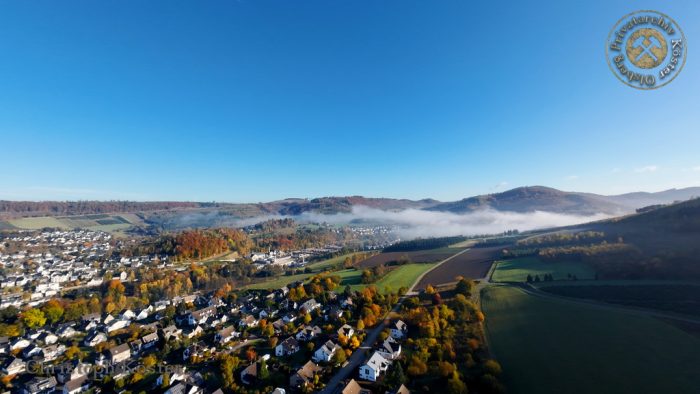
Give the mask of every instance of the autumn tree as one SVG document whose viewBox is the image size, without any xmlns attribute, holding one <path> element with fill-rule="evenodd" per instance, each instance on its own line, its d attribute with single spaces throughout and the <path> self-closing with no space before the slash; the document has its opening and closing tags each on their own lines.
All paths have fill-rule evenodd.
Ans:
<svg viewBox="0 0 700 394">
<path fill-rule="evenodd" d="M 43 327 L 47 321 L 45 314 L 39 309 L 35 308 L 31 308 L 22 313 L 21 319 L 25 326 L 29 328 L 34 328 Z"/>
<path fill-rule="evenodd" d="M 59 300 L 55 299 L 51 299 L 45 303 L 42 309 L 46 317 L 51 324 L 55 324 L 60 320 L 64 313 L 64 309 Z"/>
<path fill-rule="evenodd" d="M 219 361 L 219 369 L 222 377 L 224 389 L 225 388 L 232 390 L 236 388 L 235 374 L 235 370 L 239 367 L 240 363 L 240 359 L 238 357 L 228 354 L 221 354 Z"/>
</svg>

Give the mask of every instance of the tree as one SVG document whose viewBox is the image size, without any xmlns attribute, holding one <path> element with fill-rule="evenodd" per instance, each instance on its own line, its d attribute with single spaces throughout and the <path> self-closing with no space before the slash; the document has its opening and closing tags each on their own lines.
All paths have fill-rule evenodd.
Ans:
<svg viewBox="0 0 700 394">
<path fill-rule="evenodd" d="M 423 375 L 427 373 L 428 369 L 427 364 L 417 356 L 412 356 L 407 370 L 408 374 L 415 377 Z"/>
<path fill-rule="evenodd" d="M 27 327 L 32 328 L 36 328 L 44 326 L 47 320 L 44 313 L 40 309 L 32 308 L 22 313 L 22 321 Z"/>
<path fill-rule="evenodd" d="M 60 302 L 55 299 L 51 299 L 45 303 L 42 309 L 50 323 L 53 324 L 57 323 L 60 320 L 64 313 L 64 309 Z"/>
<path fill-rule="evenodd" d="M 361 320 L 359 320 L 357 324 L 357 329 L 359 330 L 363 330 L 365 327 L 364 322 Z"/>
<path fill-rule="evenodd" d="M 442 361 L 438 362 L 438 368 L 439 374 L 443 377 L 448 377 L 452 375 L 453 375 L 456 370 L 455 366 L 451 363 L 446 361 Z"/>
<path fill-rule="evenodd" d="M 144 367 L 149 368 L 154 366 L 157 362 L 157 360 L 155 356 L 151 354 L 143 358 L 142 362 L 144 366 Z"/>
<path fill-rule="evenodd" d="M 312 319 L 312 317 L 310 313 L 306 313 L 304 316 L 304 323 L 307 324 L 311 323 Z"/>
<path fill-rule="evenodd" d="M 263 358 L 261 362 L 260 363 L 258 373 L 258 378 L 264 381 L 268 379 L 270 375 L 266 362 L 267 361 Z"/>
<path fill-rule="evenodd" d="M 274 328 L 272 324 L 267 324 L 262 330 L 262 334 L 269 338 L 271 338 L 274 334 Z"/>
<path fill-rule="evenodd" d="M 169 387 L 170 385 L 170 377 L 169 373 L 165 372 L 164 374 L 163 372 L 163 377 L 162 381 L 161 388 L 165 389 Z"/>
<path fill-rule="evenodd" d="M 228 389 L 232 390 L 236 387 L 235 376 L 235 371 L 238 367 L 240 363 L 240 359 L 238 357 L 228 354 L 223 354 L 220 359 L 220 363 L 219 367 L 221 374 L 223 382 L 224 387 Z"/>
<path fill-rule="evenodd" d="M 467 394 L 468 390 L 466 384 L 461 380 L 457 371 L 454 371 L 452 378 L 448 379 L 447 386 L 449 394 Z"/>
<path fill-rule="evenodd" d="M 407 381 L 403 368 L 400 362 L 396 362 L 394 366 L 388 371 L 385 380 L 386 384 L 390 387 L 397 387 L 403 384 Z"/>
<path fill-rule="evenodd" d="M 343 349 L 338 349 L 334 354 L 332 360 L 334 364 L 338 365 L 342 365 L 347 359 L 347 357 Z"/>
<path fill-rule="evenodd" d="M 74 343 L 74 344 L 65 350 L 64 356 L 69 360 L 71 360 L 76 358 L 81 359 L 85 356 L 78 346 Z"/>
<path fill-rule="evenodd" d="M 455 289 L 456 293 L 466 295 L 464 296 L 468 296 L 470 295 L 473 288 L 473 281 L 465 279 L 466 278 L 461 278 L 458 282 Z"/>
<path fill-rule="evenodd" d="M 500 365 L 497 361 L 490 359 L 485 361 L 483 365 L 484 367 L 485 372 L 491 375 L 496 376 L 500 375 L 502 373 L 502 369 Z"/>
<path fill-rule="evenodd" d="M 270 337 L 268 341 L 270 348 L 274 348 L 276 347 L 278 342 L 278 338 L 276 337 Z"/>
<path fill-rule="evenodd" d="M 533 278 L 531 274 L 528 274 L 527 277 L 526 281 L 528 282 L 526 283 L 531 283 L 533 282 Z"/>
<path fill-rule="evenodd" d="M 257 356 L 257 353 L 254 347 L 251 346 L 246 349 L 246 357 L 249 362 L 254 362 Z"/>
</svg>

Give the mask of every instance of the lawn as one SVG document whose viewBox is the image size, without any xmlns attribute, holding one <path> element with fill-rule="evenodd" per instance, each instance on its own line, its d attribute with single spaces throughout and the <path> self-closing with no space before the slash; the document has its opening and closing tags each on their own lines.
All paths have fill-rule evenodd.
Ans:
<svg viewBox="0 0 700 394">
<path fill-rule="evenodd" d="M 561 300 L 536 297 L 510 286 L 491 286 L 484 289 L 482 295 L 482 307 L 486 316 L 486 330 L 491 350 L 504 369 L 504 382 L 511 393 L 661 393 L 696 393 L 698 385 L 697 367 L 700 363 L 700 339 L 654 318 L 607 310 Z"/>
<path fill-rule="evenodd" d="M 527 257 L 495 262 L 497 265 L 492 277 L 493 282 L 525 282 L 529 273 L 533 276 L 538 275 L 541 279 L 546 274 L 552 274 L 555 280 L 566 280 L 568 274 L 574 275 L 579 279 L 593 279 L 595 275 L 594 269 L 584 263 L 579 262 L 567 261 L 545 262 L 535 257 Z"/>
</svg>

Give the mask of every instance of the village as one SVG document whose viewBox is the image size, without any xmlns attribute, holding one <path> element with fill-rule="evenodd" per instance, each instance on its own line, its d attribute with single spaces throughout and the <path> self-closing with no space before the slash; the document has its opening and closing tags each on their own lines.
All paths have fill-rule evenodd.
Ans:
<svg viewBox="0 0 700 394">
<path fill-rule="evenodd" d="M 123 310 L 116 314 L 86 314 L 77 321 L 58 324 L 40 324 L 21 336 L 0 338 L 1 371 L 4 380 L 25 393 L 33 394 L 59 392 L 72 394 L 103 389 L 119 391 L 126 385 L 139 385 L 145 371 L 162 371 L 147 388 L 165 393 L 207 393 L 206 384 L 204 373 L 211 365 L 245 347 L 246 359 L 236 359 L 232 373 L 242 389 L 253 388 L 264 382 L 280 382 L 280 375 L 287 383 L 274 388 L 275 393 L 316 391 L 322 389 L 324 380 L 342 366 L 366 335 L 362 321 L 354 318 L 357 301 L 354 297 L 329 291 L 321 293 L 322 303 L 313 298 L 293 302 L 287 295 L 304 285 L 298 284 L 296 288 L 284 287 L 272 292 L 251 292 L 232 302 L 213 295 L 195 295 L 160 301 L 140 310 Z M 342 393 L 369 393 L 358 382 L 372 383 L 380 379 L 401 354 L 401 344 L 407 334 L 407 325 L 396 319 L 373 348 L 371 355 L 357 370 L 356 377 L 346 383 Z M 170 318 L 173 307 L 182 311 Z M 405 387 L 396 387 L 397 392 L 407 393 Z"/>
</svg>

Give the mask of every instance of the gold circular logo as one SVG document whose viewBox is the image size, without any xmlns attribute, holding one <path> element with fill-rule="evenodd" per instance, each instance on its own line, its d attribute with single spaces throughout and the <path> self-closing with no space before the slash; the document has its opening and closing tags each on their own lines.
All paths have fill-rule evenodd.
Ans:
<svg viewBox="0 0 700 394">
<path fill-rule="evenodd" d="M 639 10 L 623 16 L 612 28 L 606 42 L 606 56 L 609 68 L 620 81 L 636 89 L 655 89 L 666 85 L 676 78 L 684 66 L 687 56 L 687 43 L 683 32 L 678 24 L 670 17 L 660 12 L 651 10 Z"/>
<path fill-rule="evenodd" d="M 668 48 L 665 37 L 659 31 L 654 28 L 642 28 L 635 31 L 630 36 L 626 44 L 626 51 L 629 61 L 636 66 L 645 69 L 650 69 L 659 66 L 664 60 L 668 52 Z"/>
</svg>

